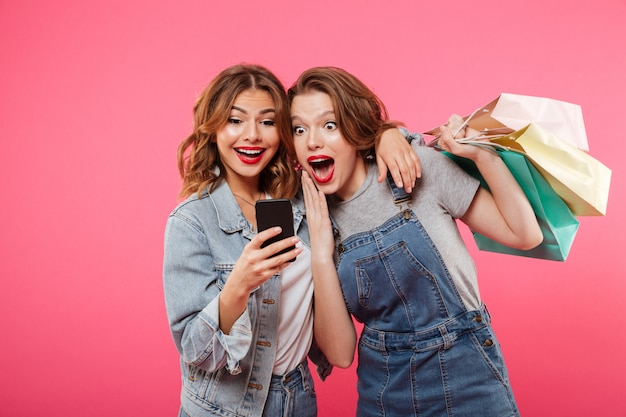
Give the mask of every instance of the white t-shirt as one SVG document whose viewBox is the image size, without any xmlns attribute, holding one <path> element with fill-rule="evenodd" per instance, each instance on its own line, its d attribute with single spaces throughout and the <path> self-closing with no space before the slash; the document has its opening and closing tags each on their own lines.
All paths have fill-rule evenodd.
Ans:
<svg viewBox="0 0 626 417">
<path fill-rule="evenodd" d="M 282 271 L 279 321 L 276 358 L 273 371 L 274 375 L 282 375 L 292 370 L 306 358 L 312 342 L 313 334 L 313 314 L 312 310 L 313 296 L 313 284 L 311 268 L 311 250 L 299 242 L 296 246 L 303 248 L 303 252 L 299 255 L 294 262 Z"/>
</svg>

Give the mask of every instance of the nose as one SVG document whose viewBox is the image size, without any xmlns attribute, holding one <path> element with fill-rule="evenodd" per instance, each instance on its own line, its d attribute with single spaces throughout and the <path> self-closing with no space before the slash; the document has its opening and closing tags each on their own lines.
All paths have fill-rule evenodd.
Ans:
<svg viewBox="0 0 626 417">
<path fill-rule="evenodd" d="M 319 134 L 320 133 L 317 133 L 315 129 L 312 129 L 308 131 L 308 136 L 307 134 L 306 142 L 308 149 L 313 150 L 319 149 L 319 148 L 323 147 L 323 143 Z"/>
<path fill-rule="evenodd" d="M 260 140 L 260 131 L 259 127 L 256 122 L 251 122 L 246 124 L 246 127 L 244 133 L 244 140 L 247 140 L 252 142 Z"/>
</svg>

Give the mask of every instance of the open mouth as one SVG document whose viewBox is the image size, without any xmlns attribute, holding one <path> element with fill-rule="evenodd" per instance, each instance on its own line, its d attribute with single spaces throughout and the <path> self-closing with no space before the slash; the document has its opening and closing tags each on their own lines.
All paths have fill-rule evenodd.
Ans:
<svg viewBox="0 0 626 417">
<path fill-rule="evenodd" d="M 264 148 L 253 147 L 240 147 L 234 149 L 238 157 L 243 163 L 248 164 L 254 164 L 259 162 L 265 150 Z"/>
<path fill-rule="evenodd" d="M 334 172 L 334 159 L 330 157 L 326 156 L 310 156 L 307 161 L 311 167 L 313 176 L 317 183 L 326 183 L 332 180 Z"/>
</svg>

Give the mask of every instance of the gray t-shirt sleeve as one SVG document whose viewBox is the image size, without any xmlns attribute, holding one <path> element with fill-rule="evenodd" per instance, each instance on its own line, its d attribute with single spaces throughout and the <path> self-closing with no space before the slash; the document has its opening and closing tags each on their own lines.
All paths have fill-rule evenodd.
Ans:
<svg viewBox="0 0 626 417">
<path fill-rule="evenodd" d="M 453 217 L 457 219 L 462 217 L 466 212 L 471 204 L 479 186 L 479 181 L 472 177 L 464 171 L 453 161 L 442 153 L 429 148 L 417 148 L 416 146 L 415 150 L 420 159 L 423 168 L 422 179 L 422 187 L 431 196 Z"/>
</svg>

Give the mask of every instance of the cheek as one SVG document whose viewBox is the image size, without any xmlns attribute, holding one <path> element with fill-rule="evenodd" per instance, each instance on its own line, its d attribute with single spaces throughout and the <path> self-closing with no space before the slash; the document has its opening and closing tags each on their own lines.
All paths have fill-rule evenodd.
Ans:
<svg viewBox="0 0 626 417">
<path fill-rule="evenodd" d="M 359 159 L 360 158 L 355 150 L 351 148 L 345 148 L 336 150 L 335 161 L 336 166 L 340 166 L 344 170 L 350 173 L 354 171 Z"/>
<path fill-rule="evenodd" d="M 270 146 L 277 148 L 280 146 L 281 142 L 279 133 L 277 129 L 273 128 L 269 130 L 266 133 L 264 138 Z"/>
<path fill-rule="evenodd" d="M 304 145 L 304 141 L 300 139 L 294 138 L 294 148 L 296 152 L 298 158 L 300 161 L 300 158 L 304 158 L 306 153 L 306 148 Z"/>
<path fill-rule="evenodd" d="M 220 137 L 221 139 L 225 141 L 229 141 L 239 136 L 241 128 L 237 125 L 227 123 L 224 127 L 217 132 L 218 141 Z"/>
</svg>

